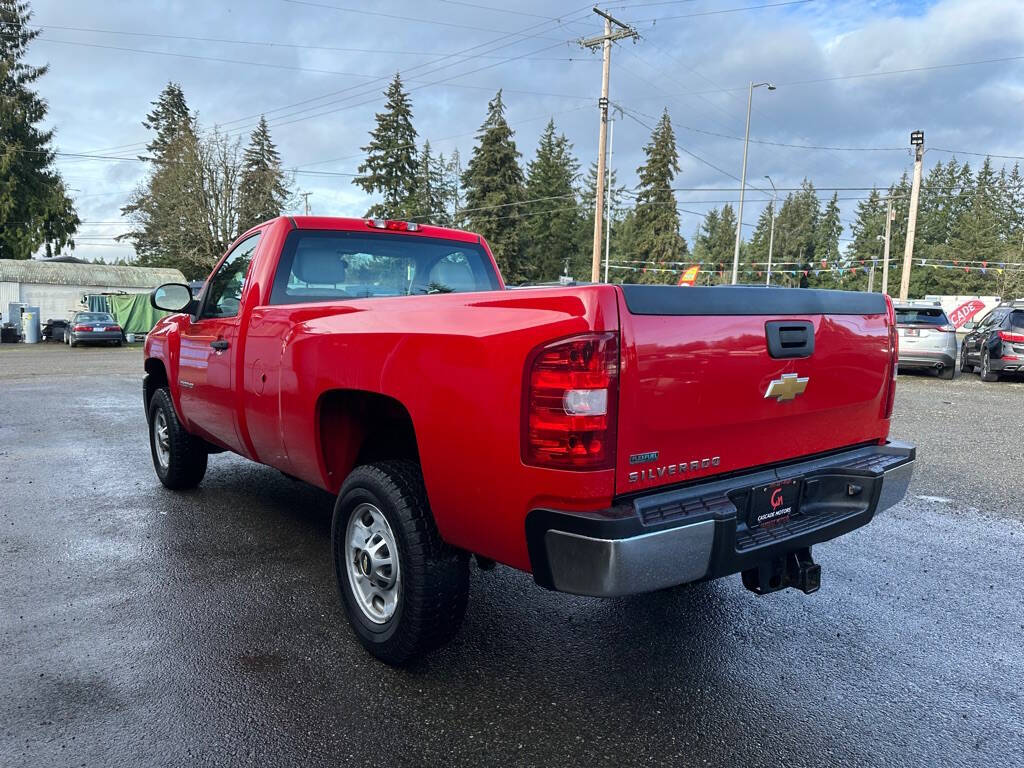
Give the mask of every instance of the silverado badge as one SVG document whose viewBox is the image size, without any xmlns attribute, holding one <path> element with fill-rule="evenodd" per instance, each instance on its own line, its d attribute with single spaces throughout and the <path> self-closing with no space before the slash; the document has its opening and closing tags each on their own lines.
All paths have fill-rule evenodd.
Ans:
<svg viewBox="0 0 1024 768">
<path fill-rule="evenodd" d="M 774 397 L 778 402 L 791 401 L 806 390 L 809 381 L 809 377 L 800 377 L 795 373 L 782 374 L 780 379 L 771 380 L 763 397 L 767 398 Z"/>
</svg>

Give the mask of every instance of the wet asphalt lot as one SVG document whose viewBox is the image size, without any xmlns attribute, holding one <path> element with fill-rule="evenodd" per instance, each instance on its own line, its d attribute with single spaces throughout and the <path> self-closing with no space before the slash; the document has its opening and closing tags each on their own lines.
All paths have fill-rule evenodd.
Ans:
<svg viewBox="0 0 1024 768">
<path fill-rule="evenodd" d="M 823 590 L 809 598 L 792 591 L 759 598 L 744 591 L 738 577 L 652 595 L 607 601 L 548 593 L 509 568 L 473 573 L 468 619 L 455 642 L 410 670 L 394 671 L 370 659 L 350 634 L 337 601 L 329 554 L 330 497 L 227 454 L 215 456 L 201 489 L 178 495 L 163 490 L 152 473 L 141 404 L 139 349 L 71 349 L 0 347 L 0 766 L 304 765 L 787 765 L 1024 765 L 1024 384 L 900 376 L 894 436 L 919 444 L 918 471 L 907 501 L 859 531 L 814 549 L 823 570 Z"/>
</svg>

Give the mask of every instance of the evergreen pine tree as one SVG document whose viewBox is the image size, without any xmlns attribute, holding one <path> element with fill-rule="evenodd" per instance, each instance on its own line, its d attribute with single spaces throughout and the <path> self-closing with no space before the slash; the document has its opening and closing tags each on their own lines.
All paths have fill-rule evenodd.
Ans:
<svg viewBox="0 0 1024 768">
<path fill-rule="evenodd" d="M 577 252 L 583 220 L 578 199 L 577 183 L 579 174 L 579 163 L 573 155 L 571 145 L 564 135 L 556 135 L 554 121 L 550 120 L 540 138 L 535 158 L 528 165 L 526 185 L 526 213 L 523 224 L 525 264 L 524 268 L 532 281 L 549 281 L 557 279 Z"/>
<path fill-rule="evenodd" d="M 820 203 L 812 183 L 805 177 L 799 190 L 788 195 L 779 210 L 776 225 L 773 262 L 780 264 L 777 271 L 773 265 L 773 274 L 779 274 L 779 285 L 798 285 L 802 283 L 803 272 L 807 270 L 809 278 L 816 263 L 820 264 L 820 259 L 816 259 L 816 238 L 820 213 Z"/>
<path fill-rule="evenodd" d="M 189 277 L 204 277 L 203 267 L 211 256 L 203 246 L 198 232 L 183 223 L 195 220 L 197 203 L 203 196 L 201 153 L 195 119 L 190 113 L 181 87 L 172 82 L 166 85 L 141 124 L 156 134 L 147 146 L 152 171 L 147 179 L 131 196 L 121 212 L 137 226 L 134 230 L 120 238 L 133 243 L 139 266 L 166 266 L 180 269 Z"/>
<path fill-rule="evenodd" d="M 713 208 L 707 211 L 701 224 L 694 242 L 693 253 L 694 260 L 700 262 L 706 269 L 713 269 L 712 263 L 717 267 L 717 259 L 715 255 L 715 249 L 718 239 L 721 219 L 719 209 Z"/>
<path fill-rule="evenodd" d="M 387 100 L 384 111 L 376 114 L 376 126 L 370 133 L 371 141 L 361 149 L 367 153 L 365 160 L 358 168 L 360 175 L 352 181 L 369 194 L 380 194 L 384 200 L 369 207 L 366 216 L 387 218 L 406 219 L 415 214 L 412 199 L 416 182 L 417 160 L 417 134 L 412 124 L 411 102 L 403 87 L 400 74 L 396 74 L 386 92 Z"/>
<path fill-rule="evenodd" d="M 754 273 L 757 282 L 763 282 L 766 276 L 769 247 L 771 237 L 772 209 L 771 202 L 762 209 L 758 219 L 753 234 L 744 249 L 750 268 Z M 773 263 L 775 259 L 774 243 L 772 243 L 773 249 Z"/>
<path fill-rule="evenodd" d="M 41 31 L 27 27 L 31 17 L 28 3 L 15 0 L 0 0 L 0 27 L 4 30 L 0 40 L 0 258 L 27 259 L 41 246 L 45 246 L 47 257 L 67 246 L 74 248 L 73 236 L 80 222 L 59 173 L 53 166 L 55 156 L 50 144 L 54 131 L 40 129 L 38 125 L 46 116 L 47 104 L 29 87 L 47 72 L 47 66 L 35 67 L 26 64 L 23 59 L 31 42 Z"/>
<path fill-rule="evenodd" d="M 877 237 L 884 234 L 886 207 L 885 201 L 877 188 L 873 188 L 865 200 L 858 201 L 856 208 L 856 217 L 851 229 L 853 240 L 844 258 L 840 259 L 838 263 L 827 262 L 827 268 L 842 269 L 842 273 L 835 271 L 831 274 L 836 278 L 837 287 L 849 290 L 866 290 L 868 279 L 862 267 L 869 266 L 872 259 L 877 258 L 880 250 Z M 898 276 L 894 277 L 894 272 L 890 271 L 890 287 L 898 281 Z M 891 249 L 892 259 L 890 267 L 896 265 L 895 251 Z M 814 267 L 825 268 L 826 262 L 821 262 Z"/>
<path fill-rule="evenodd" d="M 589 281 L 591 276 L 593 244 L 594 210 L 596 199 L 597 173 L 597 164 L 594 160 L 588 168 L 586 177 L 583 181 L 580 200 L 580 213 L 581 219 L 577 246 L 570 264 L 570 274 L 583 281 Z M 622 237 L 617 237 L 619 227 L 627 212 L 622 208 L 626 188 L 618 183 L 616 172 L 612 168 L 610 184 L 606 178 L 606 207 L 610 205 L 611 231 L 610 248 L 610 262 L 629 260 L 628 254 L 633 253 L 634 245 L 631 239 L 631 229 L 624 230 Z M 615 277 L 612 272 L 617 272 L 620 279 L 628 276 L 629 270 L 609 270 L 609 280 Z"/>
<path fill-rule="evenodd" d="M 719 226 L 717 231 L 712 253 L 713 260 L 725 265 L 730 271 L 735 252 L 735 243 L 737 224 L 736 214 L 731 204 L 725 203 L 721 210 Z M 741 265 L 744 265 L 746 255 L 744 245 L 741 241 Z M 750 282 L 750 275 L 743 275 L 740 282 Z M 731 282 L 731 270 L 727 281 Z M 748 267 L 745 271 L 749 271 Z"/>
<path fill-rule="evenodd" d="M 182 127 L 187 123 L 191 123 L 194 129 L 194 121 L 189 111 L 185 96 L 180 84 L 169 81 L 155 102 L 151 102 L 152 109 L 142 122 L 142 126 L 156 133 L 146 147 L 149 154 L 148 159 L 159 159 L 165 155 L 170 145 L 175 141 Z"/>
<path fill-rule="evenodd" d="M 440 226 L 450 226 L 451 220 L 449 215 L 445 171 L 445 162 L 443 156 L 435 157 L 432 153 L 429 140 L 425 142 L 417 159 L 415 179 L 410 205 L 412 219 Z"/>
<path fill-rule="evenodd" d="M 678 162 L 678 152 L 669 115 L 666 108 L 644 149 L 647 161 L 638 169 L 639 183 L 635 211 L 636 249 L 638 260 L 646 262 L 646 271 L 640 275 L 640 282 L 651 283 L 673 282 L 682 266 L 675 263 L 685 260 L 688 252 L 686 241 L 679 232 L 680 222 L 672 182 L 681 169 Z"/>
<path fill-rule="evenodd" d="M 289 191 L 281 165 L 280 156 L 271 138 L 266 120 L 261 116 L 258 126 L 253 132 L 249 144 L 244 152 L 239 190 L 239 229 L 243 232 L 261 222 L 280 215 L 288 201 Z"/>
<path fill-rule="evenodd" d="M 818 223 L 815 235 L 815 259 L 835 262 L 839 256 L 839 239 L 842 233 L 843 227 L 840 220 L 840 209 L 838 203 L 838 192 L 834 192 L 825 209 Z"/>
<path fill-rule="evenodd" d="M 477 144 L 462 179 L 465 190 L 465 207 L 463 211 L 468 227 L 486 238 L 507 283 L 518 284 L 530 278 L 523 262 L 521 229 L 522 215 L 522 203 L 525 199 L 524 178 L 512 132 L 505 118 L 501 90 L 489 103 L 487 116 L 477 134 Z"/>
</svg>

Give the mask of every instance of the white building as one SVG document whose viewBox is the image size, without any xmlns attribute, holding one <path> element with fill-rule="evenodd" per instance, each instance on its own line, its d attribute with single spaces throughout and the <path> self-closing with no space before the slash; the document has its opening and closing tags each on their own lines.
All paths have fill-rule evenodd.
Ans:
<svg viewBox="0 0 1024 768">
<path fill-rule="evenodd" d="M 0 312 L 4 313 L 3 322 L 10 320 L 6 316 L 9 302 L 20 302 L 40 308 L 40 320 L 44 322 L 49 319 L 68 319 L 72 312 L 83 309 L 82 298 L 85 294 L 106 293 L 147 293 L 161 284 L 171 282 L 186 283 L 183 273 L 175 269 L 80 263 L 69 261 L 14 260 L 0 259 Z"/>
</svg>

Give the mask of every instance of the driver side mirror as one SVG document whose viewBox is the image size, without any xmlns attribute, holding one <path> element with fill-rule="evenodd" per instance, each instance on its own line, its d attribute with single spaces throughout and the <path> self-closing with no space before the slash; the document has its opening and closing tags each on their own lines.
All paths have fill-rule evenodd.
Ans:
<svg viewBox="0 0 1024 768">
<path fill-rule="evenodd" d="M 192 296 L 191 289 L 187 284 L 170 283 L 159 286 L 150 293 L 150 303 L 154 308 L 174 313 L 183 312 L 194 314 L 196 307 L 196 303 Z"/>
<path fill-rule="evenodd" d="M 977 322 L 972 321 L 965 323 L 961 328 L 966 331 L 973 331 L 977 326 Z"/>
</svg>

